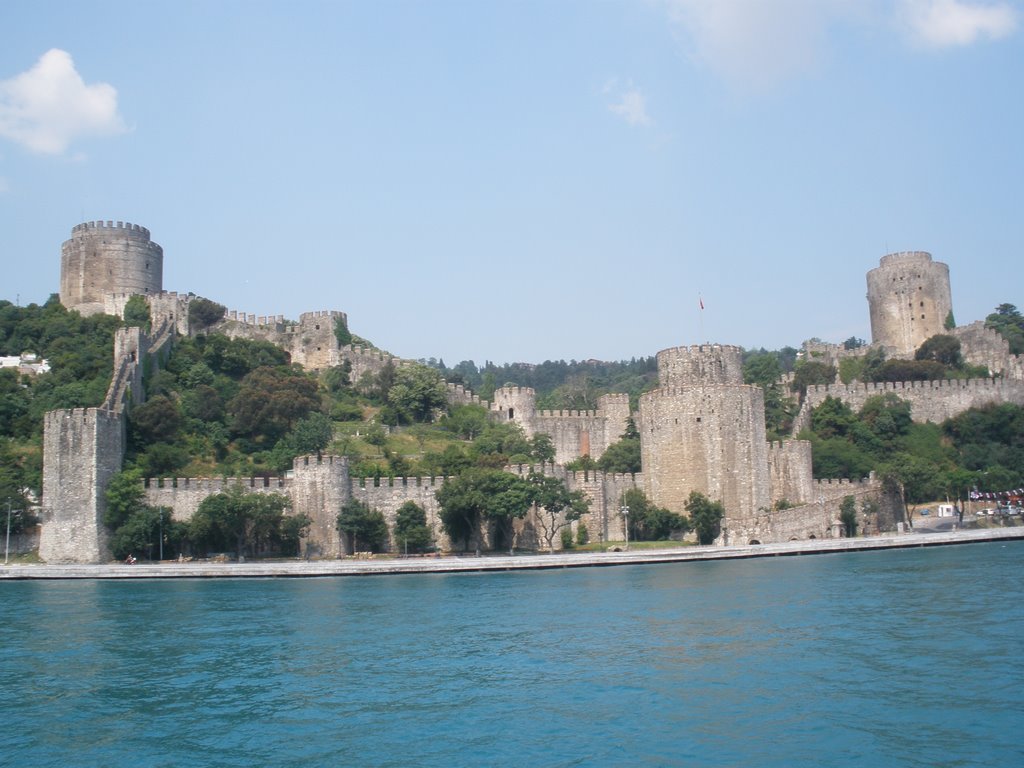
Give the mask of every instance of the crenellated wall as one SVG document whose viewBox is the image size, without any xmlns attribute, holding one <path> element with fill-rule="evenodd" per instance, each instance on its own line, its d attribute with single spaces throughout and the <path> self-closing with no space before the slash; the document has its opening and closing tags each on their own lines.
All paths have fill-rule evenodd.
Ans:
<svg viewBox="0 0 1024 768">
<path fill-rule="evenodd" d="M 910 403 L 912 419 L 919 423 L 929 422 L 938 423 L 958 415 L 971 408 L 982 407 L 989 404 L 1010 403 L 1024 406 L 1024 380 L 1010 379 L 955 379 L 914 382 L 852 383 L 848 385 L 814 385 L 809 387 L 794 427 L 794 434 L 810 426 L 810 411 L 830 396 L 846 403 L 855 411 L 859 411 L 870 397 L 892 393 Z"/>
<path fill-rule="evenodd" d="M 585 455 L 598 459 L 611 444 L 619 440 L 625 431 L 630 414 L 628 394 L 610 394 L 599 397 L 597 410 L 537 410 L 535 392 L 530 387 L 506 386 L 496 390 L 490 408 L 492 418 L 500 422 L 514 422 L 521 427 L 528 438 L 538 434 L 545 434 L 551 437 L 555 450 L 555 463 L 566 463 Z"/>
</svg>

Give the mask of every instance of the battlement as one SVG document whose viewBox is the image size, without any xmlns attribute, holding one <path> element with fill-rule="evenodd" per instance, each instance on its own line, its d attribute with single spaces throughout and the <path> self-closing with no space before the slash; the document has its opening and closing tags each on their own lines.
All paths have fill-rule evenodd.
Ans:
<svg viewBox="0 0 1024 768">
<path fill-rule="evenodd" d="M 287 324 L 283 315 L 271 316 L 260 316 L 234 310 L 226 310 L 223 321 L 231 321 L 253 326 L 274 329 L 279 329 L 280 326 Z"/>
<path fill-rule="evenodd" d="M 449 403 L 453 405 L 479 405 L 485 407 L 489 407 L 489 403 L 483 400 L 477 395 L 463 385 L 450 382 L 446 382 L 447 395 Z"/>
<path fill-rule="evenodd" d="M 533 388 L 524 386 L 507 385 L 499 388 L 495 392 L 495 398 L 500 393 L 510 397 L 517 397 L 521 396 L 534 397 L 536 392 Z"/>
<path fill-rule="evenodd" d="M 972 379 L 945 379 L 922 381 L 888 382 L 856 382 L 849 384 L 810 385 L 807 389 L 808 397 L 817 402 L 830 395 L 841 398 L 852 395 L 881 395 L 892 393 L 920 392 L 924 391 L 941 393 L 952 391 L 970 390 L 995 391 L 1004 387 L 1006 380 L 998 378 L 976 378 Z"/>
<path fill-rule="evenodd" d="M 907 264 L 916 262 L 923 263 L 933 262 L 931 253 L 924 251 L 901 251 L 887 254 L 880 259 L 880 267 L 884 267 L 899 264 Z"/>
<path fill-rule="evenodd" d="M 72 228 L 72 233 L 82 233 L 94 230 L 102 230 L 111 229 L 118 230 L 122 233 L 135 233 L 148 240 L 150 237 L 150 231 L 146 228 L 139 225 L 128 222 L 116 221 L 91 221 L 78 224 Z"/>
<path fill-rule="evenodd" d="M 204 495 L 214 495 L 232 487 L 240 486 L 254 491 L 259 490 L 287 489 L 289 485 L 288 478 L 283 478 L 256 476 L 247 477 L 223 477 L 215 478 L 207 477 L 143 478 L 142 482 L 144 489 L 173 489 L 198 493 Z"/>
<path fill-rule="evenodd" d="M 534 413 L 537 419 L 562 419 L 566 418 L 587 419 L 599 418 L 599 412 L 592 410 L 541 410 Z"/>
<path fill-rule="evenodd" d="M 435 477 L 373 477 L 353 478 L 352 482 L 353 488 L 363 489 L 385 487 L 391 488 L 418 487 L 438 488 L 449 478 L 445 476 Z"/>
<path fill-rule="evenodd" d="M 336 310 L 321 310 L 303 313 L 301 313 L 299 323 L 302 324 L 315 323 L 320 320 L 341 318 L 347 320 L 346 313 Z M 331 328 L 333 331 L 333 324 Z"/>
<path fill-rule="evenodd" d="M 873 486 L 876 482 L 873 472 L 872 475 L 866 478 L 856 479 L 849 479 L 845 478 L 837 479 L 830 478 L 826 479 L 817 479 L 812 481 L 812 485 L 815 492 L 829 492 L 833 493 L 838 490 L 846 490 L 850 489 L 855 490 L 862 489 Z"/>
<path fill-rule="evenodd" d="M 317 466 L 338 466 L 336 467 L 347 469 L 348 465 L 348 458 L 345 456 L 326 454 L 321 456 L 313 455 L 308 455 L 298 456 L 293 459 L 293 471 L 300 471 L 312 465 Z"/>
<path fill-rule="evenodd" d="M 670 348 L 658 352 L 656 356 L 660 386 L 699 386 L 707 384 L 741 384 L 743 379 L 742 370 L 742 359 L 743 351 L 739 346 L 714 344 L 705 344 Z"/>
</svg>

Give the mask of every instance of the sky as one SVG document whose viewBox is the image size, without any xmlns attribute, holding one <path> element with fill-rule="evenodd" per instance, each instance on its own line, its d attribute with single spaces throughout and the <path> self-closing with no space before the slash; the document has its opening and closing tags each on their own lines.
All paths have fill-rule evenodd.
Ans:
<svg viewBox="0 0 1024 768">
<path fill-rule="evenodd" d="M 402 357 L 504 362 L 638 358 L 669 347 L 710 342 L 776 350 L 814 337 L 833 342 L 870 337 L 865 275 L 888 252 L 923 249 L 950 266 L 955 319 L 962 324 L 982 319 L 1002 302 L 1024 306 L 1019 279 L 1024 238 L 1024 0 L 464 0 L 344 2 L 7 0 L 0 9 L 0 300 L 40 304 L 59 290 L 60 246 L 80 221 L 113 220 L 145 225 L 164 250 L 164 289 L 203 295 L 241 312 L 296 318 L 307 310 L 342 309 L 353 332 Z"/>
</svg>

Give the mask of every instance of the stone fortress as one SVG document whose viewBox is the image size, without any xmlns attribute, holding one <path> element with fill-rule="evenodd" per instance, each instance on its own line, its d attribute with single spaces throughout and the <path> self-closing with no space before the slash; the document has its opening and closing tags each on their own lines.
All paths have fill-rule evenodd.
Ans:
<svg viewBox="0 0 1024 768">
<path fill-rule="evenodd" d="M 488 403 L 459 385 L 448 385 L 452 404 L 476 403 L 487 408 L 493 420 L 518 423 L 528 436 L 541 433 L 551 436 L 556 452 L 555 464 L 541 467 L 590 499 L 590 512 L 582 518 L 593 541 L 621 541 L 626 537 L 621 495 L 630 488 L 641 488 L 653 502 L 679 513 L 693 489 L 723 503 L 726 512 L 718 544 L 764 543 L 840 536 L 839 505 L 845 495 L 878 502 L 860 524 L 864 533 L 893 529 L 899 514 L 875 478 L 815 480 L 811 472 L 811 443 L 795 439 L 767 442 L 763 390 L 743 383 L 741 348 L 710 343 L 658 352 L 659 387 L 642 395 L 635 415 L 625 394 L 603 395 L 594 411 L 537 411 L 532 388 L 503 386 Z M 153 330 L 120 329 L 114 342 L 115 371 L 106 400 L 100 407 L 47 413 L 44 428 L 43 512 L 38 554 L 46 562 L 101 562 L 110 558 L 103 518 L 106 487 L 122 465 L 125 449 L 125 419 L 132 403 L 144 402 L 143 371 L 156 370 L 179 335 L 190 335 L 188 307 L 196 296 L 162 290 L 163 252 L 145 228 L 123 222 L 99 221 L 77 225 L 62 249 L 60 299 L 69 310 L 122 315 L 131 295 L 144 295 L 150 306 Z M 859 407 L 871 395 L 893 392 L 910 401 L 915 421 L 937 421 L 971 407 L 997 401 L 1024 405 L 1024 365 L 1000 336 L 980 323 L 944 331 L 952 306 L 948 267 L 922 252 L 888 254 L 867 276 L 872 346 L 850 351 L 836 345 L 808 342 L 803 352 L 831 362 L 881 346 L 892 357 L 908 357 L 930 336 L 948 331 L 960 339 L 966 361 L 988 367 L 996 379 L 834 386 L 810 387 L 793 433 L 809 420 L 810 409 L 831 394 Z M 303 545 L 306 557 L 339 558 L 348 544 L 335 528 L 335 516 L 345 502 L 356 498 L 381 511 L 392 528 L 399 505 L 411 499 L 424 507 L 440 548 L 451 546 L 441 528 L 435 494 L 445 478 L 383 478 L 378 481 L 351 478 L 345 456 L 296 457 L 292 471 L 281 478 L 169 478 L 144 480 L 148 503 L 170 507 L 176 519 L 188 519 L 206 497 L 239 483 L 254 492 L 287 494 L 293 513 L 305 513 L 314 521 Z M 376 349 L 338 345 L 333 328 L 343 312 L 305 312 L 297 322 L 230 311 L 206 331 L 271 342 L 288 351 L 293 362 L 315 371 L 347 363 L 353 379 L 402 361 Z M 642 472 L 634 475 L 567 471 L 564 464 L 585 454 L 596 458 L 621 437 L 632 415 L 641 437 Z M 535 518 L 518 521 L 515 545 L 528 548 L 541 545 Z M 507 470 L 525 475 L 531 468 L 517 465 Z"/>
</svg>

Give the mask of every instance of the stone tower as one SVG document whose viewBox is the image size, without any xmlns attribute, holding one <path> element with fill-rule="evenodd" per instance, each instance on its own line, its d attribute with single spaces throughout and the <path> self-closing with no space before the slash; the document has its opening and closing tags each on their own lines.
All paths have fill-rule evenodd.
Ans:
<svg viewBox="0 0 1024 768">
<path fill-rule="evenodd" d="M 62 244 L 60 294 L 61 303 L 69 310 L 77 310 L 84 315 L 111 312 L 114 306 L 113 297 L 122 295 L 159 293 L 162 289 L 163 249 L 150 240 L 150 232 L 146 228 L 126 222 L 98 221 L 79 224 L 73 228 L 71 238 Z"/>
<path fill-rule="evenodd" d="M 691 491 L 696 490 L 723 504 L 727 517 L 744 517 L 770 504 L 770 478 L 765 426 L 763 391 L 758 387 L 744 384 L 742 376 L 742 350 L 736 346 L 703 345 L 668 349 L 658 352 L 659 388 L 640 396 L 638 428 L 641 436 L 641 454 L 645 492 L 657 504 L 682 514 Z"/>
<path fill-rule="evenodd" d="M 945 323 L 952 310 L 949 270 L 946 264 L 933 261 L 930 253 L 918 251 L 887 254 L 880 261 L 880 266 L 867 273 L 868 300 L 873 343 L 883 345 L 897 356 L 911 356 L 925 340 L 937 334 L 945 333 Z"/>
</svg>

